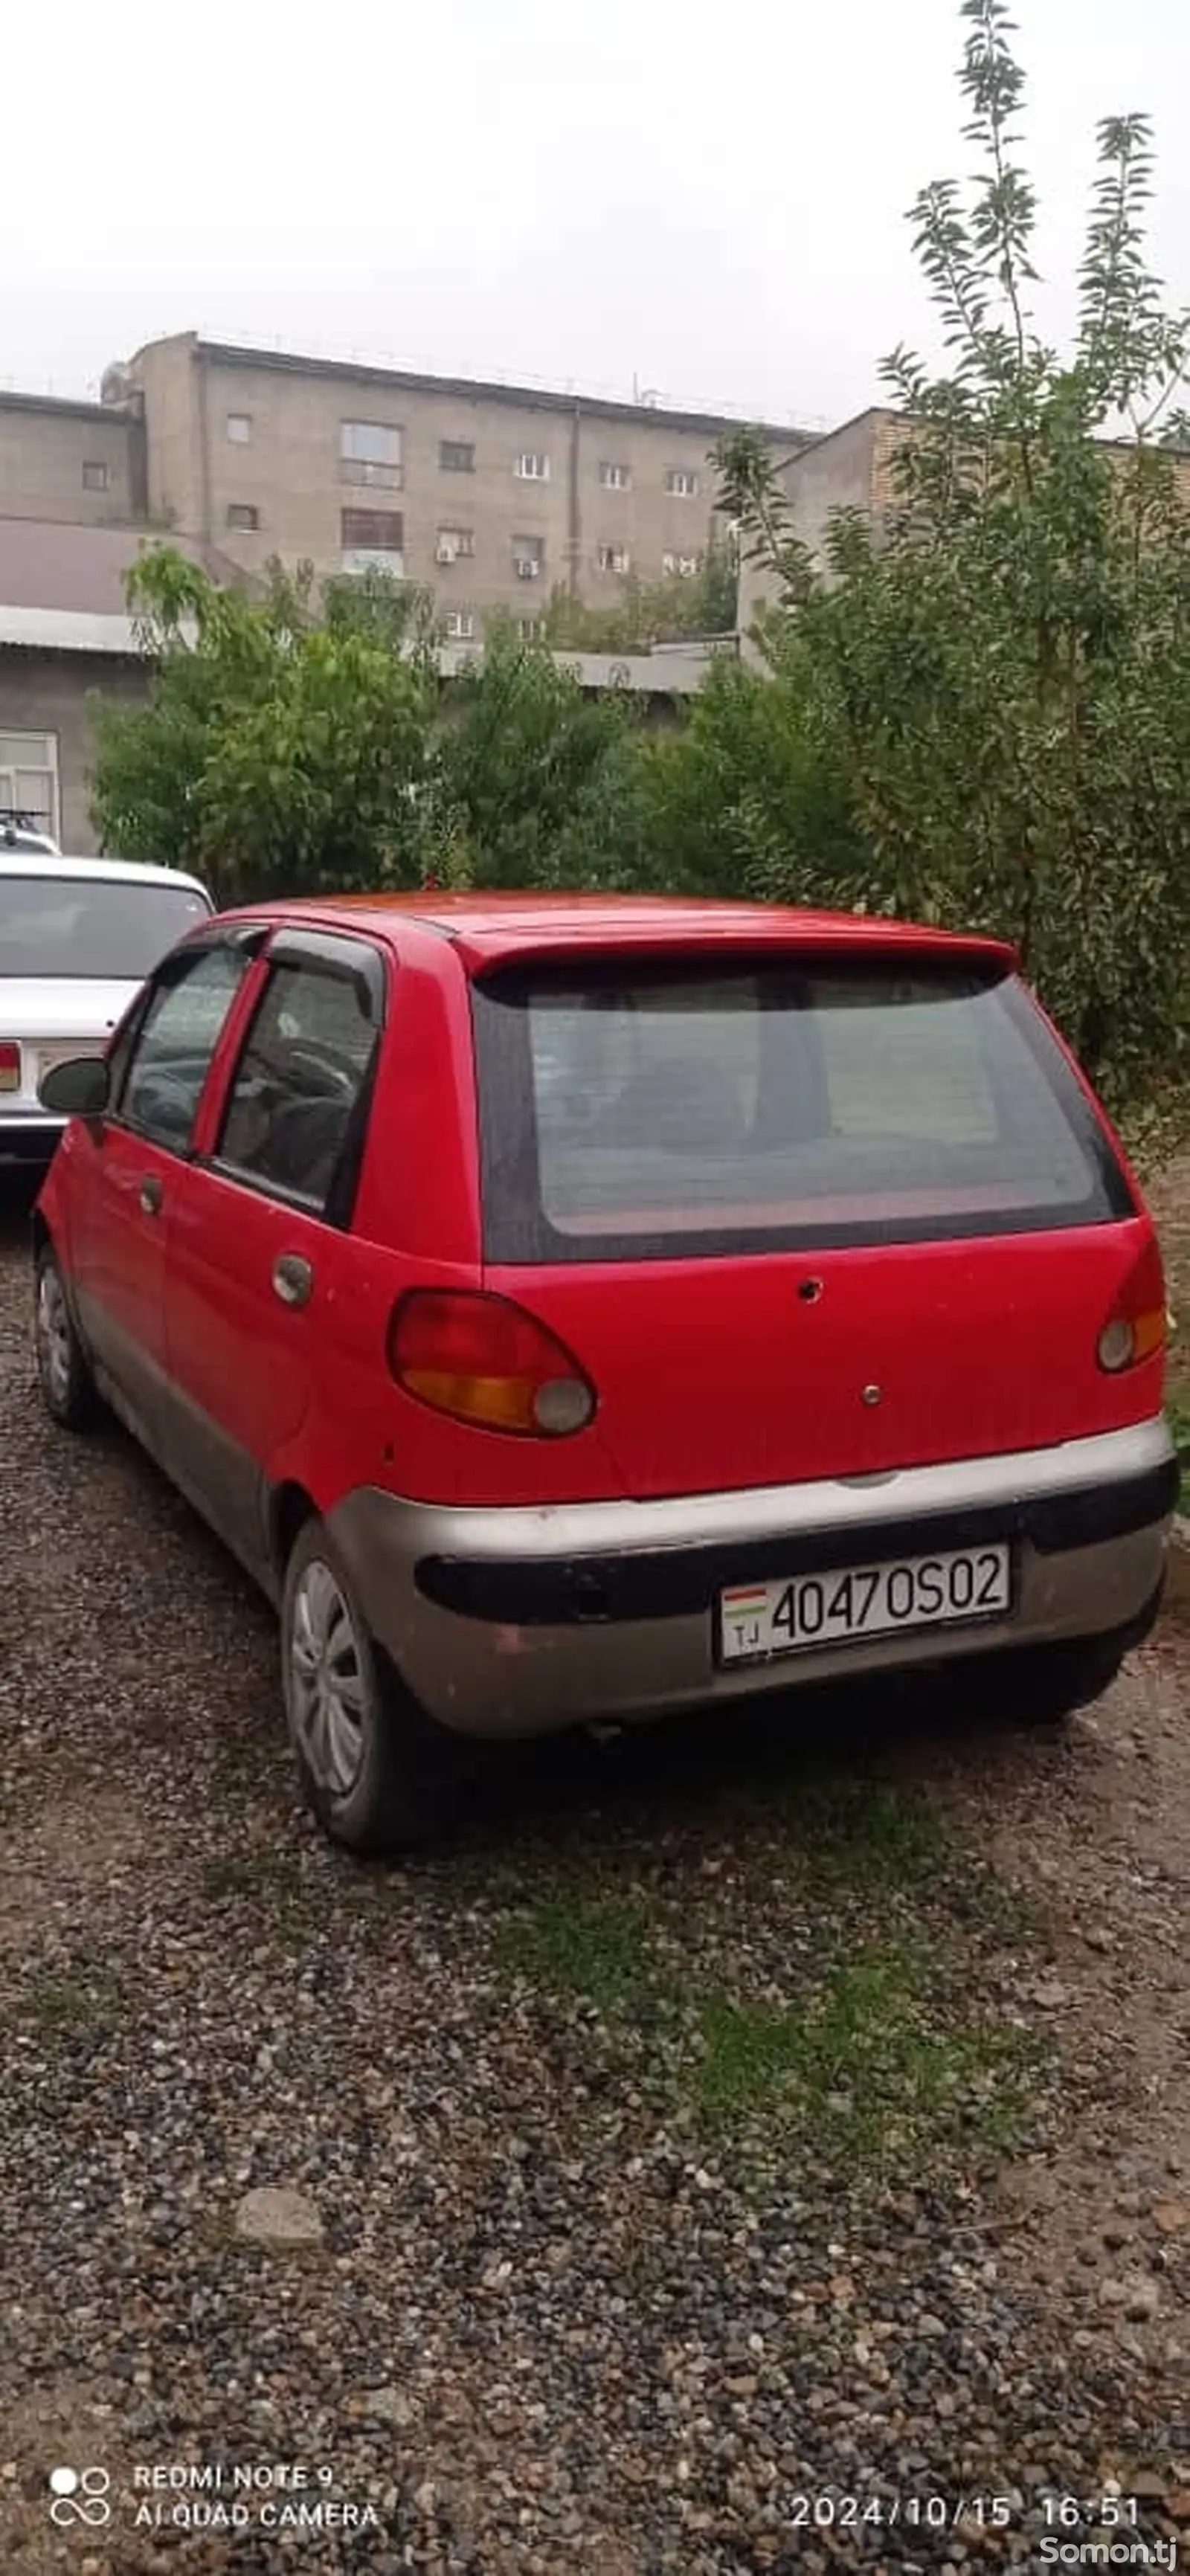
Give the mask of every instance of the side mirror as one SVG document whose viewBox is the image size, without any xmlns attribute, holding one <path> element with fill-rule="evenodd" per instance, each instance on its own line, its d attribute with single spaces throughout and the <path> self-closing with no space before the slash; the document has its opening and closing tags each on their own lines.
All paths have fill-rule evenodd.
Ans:
<svg viewBox="0 0 1190 2576">
<path fill-rule="evenodd" d="M 101 1115 L 108 1106 L 110 1087 L 107 1063 L 100 1057 L 78 1057 L 63 1062 L 49 1069 L 38 1086 L 38 1100 L 44 1109 L 55 1115 L 91 1117 Z"/>
</svg>

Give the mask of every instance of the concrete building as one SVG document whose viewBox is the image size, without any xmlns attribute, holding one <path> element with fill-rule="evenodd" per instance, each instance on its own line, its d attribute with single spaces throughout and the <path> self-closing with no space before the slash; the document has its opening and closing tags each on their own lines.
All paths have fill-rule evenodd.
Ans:
<svg viewBox="0 0 1190 2576">
<path fill-rule="evenodd" d="M 879 528 L 895 497 L 895 457 L 905 434 L 903 422 L 890 409 L 874 406 L 836 429 L 785 451 L 776 468 L 788 510 L 791 533 L 815 554 L 820 553 L 830 515 L 840 509 L 858 509 Z M 764 566 L 746 562 L 741 568 L 738 621 L 745 638 L 760 611 L 771 599 L 774 586 Z"/>
<path fill-rule="evenodd" d="M 623 580 L 697 573 L 717 523 L 712 448 L 733 425 L 726 417 L 222 346 L 189 333 L 153 342 L 105 375 L 100 404 L 0 392 L 0 807 L 28 812 L 75 853 L 95 847 L 88 807 L 96 696 L 143 700 L 149 675 L 127 612 L 123 577 L 142 544 L 165 535 L 223 582 L 252 581 L 274 556 L 328 574 L 376 566 L 434 591 L 445 637 L 439 660 L 446 685 L 477 648 L 492 611 L 510 612 L 526 638 L 537 633 L 555 585 L 594 605 L 615 605 Z M 560 657 L 590 689 L 627 688 L 642 696 L 650 720 L 664 723 L 701 682 L 711 648 L 682 646 L 624 658 L 568 653 Z M 771 427 L 767 434 L 783 459 L 802 444 L 795 429 Z"/>
<path fill-rule="evenodd" d="M 143 448 L 146 513 L 257 572 L 274 554 L 291 563 L 308 558 L 322 574 L 376 565 L 434 591 L 450 639 L 469 642 L 495 608 L 509 612 L 530 635 L 558 584 L 593 606 L 615 604 L 624 578 L 696 573 L 717 525 L 712 449 L 733 423 L 719 416 L 231 347 L 189 333 L 151 343 L 104 378 L 104 402 Z M 804 442 L 789 426 L 766 431 L 782 457 Z"/>
<path fill-rule="evenodd" d="M 141 443 L 138 427 L 130 418 L 103 405 L 0 391 L 0 516 L 86 524 L 126 521 L 144 514 L 144 496 L 139 468 Z"/>
</svg>

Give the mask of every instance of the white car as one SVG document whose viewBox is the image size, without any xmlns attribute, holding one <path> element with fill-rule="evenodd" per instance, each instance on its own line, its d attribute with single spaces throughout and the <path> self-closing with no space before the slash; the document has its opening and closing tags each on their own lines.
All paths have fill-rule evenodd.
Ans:
<svg viewBox="0 0 1190 2576">
<path fill-rule="evenodd" d="M 13 851 L 38 853 L 60 858 L 61 852 L 57 843 L 26 816 L 4 808 L 0 813 L 0 852 L 6 854 Z"/>
<path fill-rule="evenodd" d="M 100 1054 L 147 976 L 176 941 L 214 909 L 200 881 L 173 869 L 111 859 L 74 859 L 43 849 L 7 846 L 0 837 L 0 1166 L 48 1164 L 66 1121 L 42 1110 L 38 1087 L 51 1064 L 83 1054 Z"/>
</svg>

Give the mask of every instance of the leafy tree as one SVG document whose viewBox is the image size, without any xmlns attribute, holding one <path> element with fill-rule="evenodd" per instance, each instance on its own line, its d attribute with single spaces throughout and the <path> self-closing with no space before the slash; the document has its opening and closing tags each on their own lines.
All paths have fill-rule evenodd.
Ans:
<svg viewBox="0 0 1190 2576">
<path fill-rule="evenodd" d="M 297 576 L 298 589 L 305 596 L 307 623 L 323 622 L 334 634 L 356 635 L 427 662 L 437 638 L 439 624 L 433 593 L 374 567 L 359 575 L 333 575 L 323 582 L 317 596 L 316 612 L 311 608 L 309 567 Z M 274 565 L 271 578 L 274 599 L 283 594 L 287 578 L 279 566 Z"/>
<path fill-rule="evenodd" d="M 195 867 L 213 880 L 223 898 L 420 881 L 424 860 L 421 834 L 438 684 L 424 646 L 426 619 L 419 602 L 391 586 L 332 584 L 316 598 L 308 570 L 291 577 L 275 569 L 263 600 L 216 587 L 203 572 L 168 547 L 146 551 L 129 576 L 130 602 L 155 673 L 145 709 L 101 709 L 92 805 L 102 840 L 129 855 Z"/>
<path fill-rule="evenodd" d="M 650 741 L 644 759 L 647 842 L 657 882 L 669 890 L 703 894 L 736 893 L 806 902 L 847 901 L 862 889 L 868 853 L 853 824 L 847 769 L 827 737 L 807 720 L 807 690 L 813 681 L 804 655 L 792 641 L 768 678 L 726 657 L 714 662 L 681 730 Z"/>
<path fill-rule="evenodd" d="M 814 587 L 814 571 L 810 553 L 793 535 L 788 501 L 768 443 L 758 429 L 745 425 L 725 436 L 714 453 L 719 477 L 719 502 L 735 528 L 738 562 L 762 565 L 768 573 L 779 601 L 786 610 L 800 602 Z"/>
<path fill-rule="evenodd" d="M 1167 314 L 1144 245 L 1153 156 L 1145 118 L 1109 118 L 1099 129 L 1100 166 L 1082 268 L 1077 341 L 1064 357 L 1038 337 L 1028 299 L 1036 280 L 1034 191 L 1017 158 L 1024 84 L 1004 0 L 963 0 L 965 133 L 983 161 L 969 204 L 949 180 L 925 188 L 911 212 L 916 244 L 950 351 L 950 371 L 932 378 L 917 357 L 898 348 L 883 371 L 905 427 L 884 525 L 837 517 L 820 567 L 799 543 L 758 438 L 732 438 L 721 451 L 722 501 L 741 521 L 745 551 L 768 566 L 779 605 L 763 632 L 777 673 L 795 656 L 804 681 L 799 723 L 848 780 L 853 824 L 867 851 L 864 893 L 874 907 L 1007 932 L 1092 1071 L 1121 1097 L 1187 1042 L 1186 945 L 1190 924 L 1190 518 L 1174 449 L 1186 426 L 1175 406 L 1187 362 L 1187 319 Z"/>
<path fill-rule="evenodd" d="M 434 758 L 434 828 L 470 881 L 493 887 L 633 883 L 644 869 L 637 755 L 638 715 L 626 692 L 593 696 L 546 650 L 520 645 L 499 621 L 489 631 L 484 657 L 462 673 L 445 706 Z"/>
<path fill-rule="evenodd" d="M 494 885 L 636 883 L 644 868 L 638 714 L 626 694 L 592 698 L 548 652 L 517 646 L 507 628 L 494 632 L 483 660 L 444 692 L 433 653 L 434 603 L 383 576 L 316 586 L 308 568 L 292 576 L 274 566 L 263 598 L 220 588 L 173 549 L 146 552 L 129 578 L 130 601 L 155 672 L 146 707 L 101 709 L 92 807 L 106 847 L 200 870 L 225 899 L 424 882 Z"/>
<path fill-rule="evenodd" d="M 738 550 L 733 533 L 711 536 L 696 575 L 669 575 L 653 585 L 627 575 L 616 603 L 593 608 L 558 587 L 552 594 L 545 621 L 545 642 L 560 649 L 621 654 L 645 653 L 663 642 L 732 633 L 737 622 Z"/>
</svg>

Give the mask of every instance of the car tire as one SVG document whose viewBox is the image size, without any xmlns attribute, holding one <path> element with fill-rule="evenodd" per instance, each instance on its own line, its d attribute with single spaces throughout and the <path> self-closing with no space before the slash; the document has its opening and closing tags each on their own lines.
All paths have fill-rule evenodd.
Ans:
<svg viewBox="0 0 1190 2576">
<path fill-rule="evenodd" d="M 281 1602 L 282 1681 L 289 1734 L 305 1798 L 330 1838 L 357 1853 L 374 1854 L 419 1845 L 446 1829 L 456 1816 L 467 1777 L 464 1749 L 418 1707 L 367 1628 L 343 1562 L 323 1522 L 313 1517 L 303 1526 L 288 1560 Z"/>
<path fill-rule="evenodd" d="M 42 1245 L 36 1258 L 34 1335 L 38 1380 L 44 1407 L 56 1425 L 77 1434 L 92 1428 L 101 1408 L 90 1364 L 78 1334 L 61 1270 L 53 1247 L 47 1242 Z"/>
<path fill-rule="evenodd" d="M 1032 1729 L 1061 1726 L 1079 1710 L 1100 1699 L 1116 1679 L 1132 1638 L 1113 1631 L 1103 1637 L 1070 1641 L 988 1657 L 963 1668 L 961 1694 L 966 1705 L 974 1698 L 976 1712 L 1003 1718 L 1007 1725 Z M 952 1672 L 951 1681 L 957 1688 L 961 1676 Z"/>
</svg>

